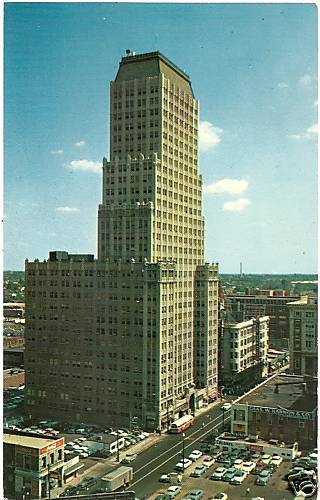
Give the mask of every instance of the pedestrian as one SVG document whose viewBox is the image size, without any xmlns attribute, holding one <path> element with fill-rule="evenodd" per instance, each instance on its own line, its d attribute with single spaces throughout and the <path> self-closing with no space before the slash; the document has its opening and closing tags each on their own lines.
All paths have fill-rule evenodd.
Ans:
<svg viewBox="0 0 320 500">
<path fill-rule="evenodd" d="M 202 426 L 203 429 L 205 425 L 205 424 L 203 421 Z"/>
<path fill-rule="evenodd" d="M 250 488 L 249 486 L 246 490 L 246 495 L 249 496 L 250 492 Z"/>
</svg>

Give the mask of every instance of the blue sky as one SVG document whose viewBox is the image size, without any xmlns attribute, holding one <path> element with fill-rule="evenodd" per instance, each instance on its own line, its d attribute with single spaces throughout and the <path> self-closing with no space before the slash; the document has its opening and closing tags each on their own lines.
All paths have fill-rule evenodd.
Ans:
<svg viewBox="0 0 320 500">
<path fill-rule="evenodd" d="M 71 252 L 96 253 L 97 207 L 101 199 L 101 175 L 96 163 L 109 154 L 109 80 L 114 80 L 120 59 L 128 48 L 139 53 L 159 50 L 190 75 L 195 95 L 200 101 L 200 168 L 204 181 L 204 203 L 206 219 L 206 260 L 220 263 L 220 272 L 239 272 L 240 260 L 245 273 L 263 273 L 316 272 L 317 268 L 317 12 L 314 4 L 144 4 L 82 3 L 75 4 L 6 3 L 5 8 L 4 58 L 5 154 L 4 182 L 5 192 L 5 251 L 4 270 L 23 270 L 25 259 L 46 258 L 50 250 L 59 249 Z"/>
</svg>

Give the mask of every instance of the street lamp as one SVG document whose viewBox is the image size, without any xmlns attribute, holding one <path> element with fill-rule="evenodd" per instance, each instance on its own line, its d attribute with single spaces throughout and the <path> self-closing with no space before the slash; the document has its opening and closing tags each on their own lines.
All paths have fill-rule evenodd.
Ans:
<svg viewBox="0 0 320 500">
<path fill-rule="evenodd" d="M 117 432 L 116 430 L 117 434 L 116 436 L 117 438 L 117 462 L 119 462 L 119 430 L 117 427 Z"/>
<path fill-rule="evenodd" d="M 183 467 L 183 471 L 184 473 L 185 459 L 185 433 L 182 433 L 182 459 Z"/>
<path fill-rule="evenodd" d="M 223 434 L 225 431 L 225 409 L 226 408 L 222 407 L 222 413 L 223 419 L 222 428 Z"/>
</svg>

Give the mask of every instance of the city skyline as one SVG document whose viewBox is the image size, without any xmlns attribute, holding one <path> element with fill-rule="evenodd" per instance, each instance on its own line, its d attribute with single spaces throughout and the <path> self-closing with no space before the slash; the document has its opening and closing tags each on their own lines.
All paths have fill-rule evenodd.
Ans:
<svg viewBox="0 0 320 500">
<path fill-rule="evenodd" d="M 317 84 L 317 13 L 314 5 L 274 5 L 98 4 L 6 4 L 5 9 L 5 259 L 5 269 L 24 269 L 24 259 L 46 258 L 50 250 L 98 254 L 95 246 L 97 227 L 96 205 L 101 201 L 101 169 L 103 156 L 109 157 L 109 107 L 108 84 L 114 77 L 118 63 L 128 47 L 138 53 L 158 50 L 191 75 L 192 85 L 200 102 L 200 171 L 203 175 L 204 191 L 203 202 L 206 221 L 206 260 L 220 263 L 220 272 L 238 272 L 240 260 L 245 273 L 316 272 L 316 258 Z M 129 17 L 136 21 L 129 26 L 126 21 Z M 176 25 L 176 15 L 182 21 Z M 187 37 L 192 28 L 193 37 Z"/>
</svg>

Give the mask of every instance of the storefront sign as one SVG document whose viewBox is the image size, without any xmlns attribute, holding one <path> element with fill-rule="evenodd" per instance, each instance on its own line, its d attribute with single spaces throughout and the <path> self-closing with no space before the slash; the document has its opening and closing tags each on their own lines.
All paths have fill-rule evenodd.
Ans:
<svg viewBox="0 0 320 500">
<path fill-rule="evenodd" d="M 259 445 L 255 445 L 253 444 L 249 446 L 249 450 L 251 451 L 258 452 L 262 452 L 263 450 L 263 446 Z"/>
<path fill-rule="evenodd" d="M 289 410 L 278 408 L 274 408 L 255 406 L 250 406 L 250 411 L 259 413 L 263 413 L 272 414 L 289 418 L 307 420 L 312 420 L 313 416 L 311 412 L 300 411 L 296 410 Z"/>
<path fill-rule="evenodd" d="M 64 445 L 64 438 L 63 438 L 45 447 L 40 449 L 40 455 L 45 454 L 56 449 L 56 448 L 60 447 Z"/>
</svg>

